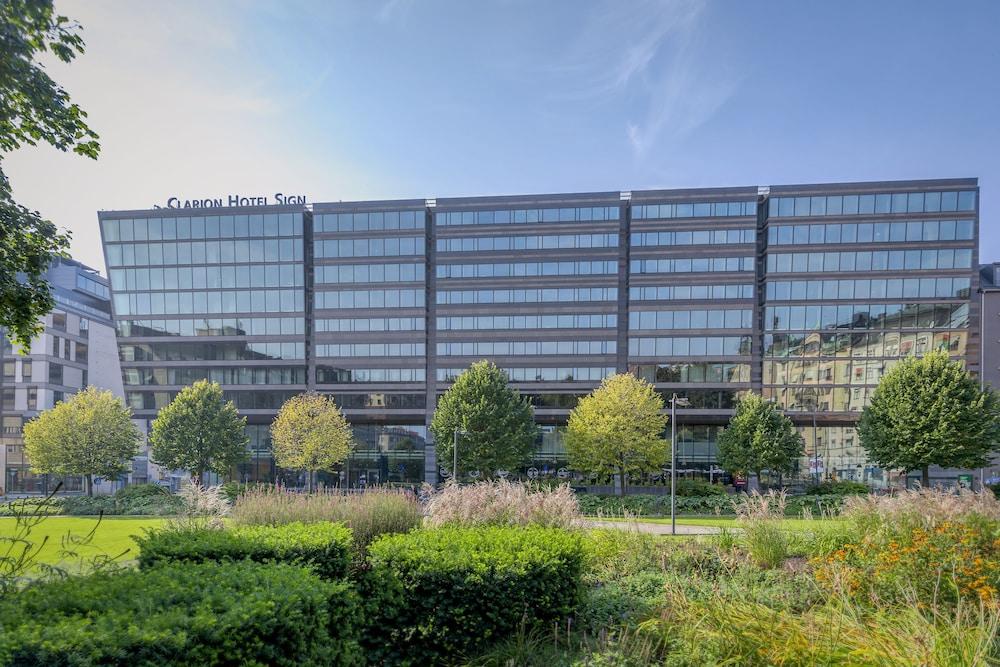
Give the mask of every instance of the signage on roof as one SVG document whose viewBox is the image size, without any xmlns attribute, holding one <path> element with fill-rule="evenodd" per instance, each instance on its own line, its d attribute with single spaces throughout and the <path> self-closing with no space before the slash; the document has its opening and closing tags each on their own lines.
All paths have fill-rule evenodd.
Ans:
<svg viewBox="0 0 1000 667">
<path fill-rule="evenodd" d="M 174 196 L 167 199 L 165 206 L 154 205 L 154 208 L 183 209 L 196 208 L 212 208 L 258 206 L 265 206 L 273 203 L 279 205 L 298 204 L 303 205 L 307 203 L 306 196 L 275 193 L 272 197 L 264 196 L 246 196 L 233 194 L 223 197 L 196 199 L 186 199 Z"/>
</svg>

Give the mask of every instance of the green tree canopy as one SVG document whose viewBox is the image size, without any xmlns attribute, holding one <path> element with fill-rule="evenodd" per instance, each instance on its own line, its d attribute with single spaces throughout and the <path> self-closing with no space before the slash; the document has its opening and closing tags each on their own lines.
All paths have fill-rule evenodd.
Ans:
<svg viewBox="0 0 1000 667">
<path fill-rule="evenodd" d="M 651 384 L 628 373 L 606 377 L 599 388 L 580 400 L 570 414 L 565 435 L 566 446 L 570 465 L 578 471 L 605 475 L 618 475 L 621 482 L 619 492 L 624 493 L 629 475 L 659 470 L 669 457 L 669 442 L 662 437 L 668 418 L 663 412 L 664 401 Z"/>
<path fill-rule="evenodd" d="M 138 454 L 141 433 L 131 421 L 131 410 L 109 391 L 103 391 L 91 386 L 58 403 L 24 425 L 25 450 L 32 470 L 36 472 L 63 475 L 81 475 L 85 476 L 88 495 L 92 495 L 94 475 L 114 479 L 128 471 L 131 459 Z"/>
<path fill-rule="evenodd" d="M 803 455 L 804 448 L 803 441 L 790 419 L 780 413 L 775 405 L 758 394 L 749 391 L 741 397 L 733 417 L 718 438 L 718 457 L 720 466 L 733 473 L 743 474 L 752 472 L 758 475 L 765 470 L 782 475 L 794 471 L 797 460 Z"/>
<path fill-rule="evenodd" d="M 871 459 L 885 469 L 921 470 L 923 485 L 929 485 L 929 466 L 972 468 L 986 465 L 1000 442 L 1000 401 L 994 391 L 980 388 L 979 384 L 958 361 L 951 361 L 945 351 L 934 351 L 920 358 L 909 357 L 899 362 L 883 376 L 861 418 L 858 427 L 860 441 Z"/>
<path fill-rule="evenodd" d="M 276 464 L 284 468 L 307 471 L 309 487 L 312 491 L 316 471 L 329 470 L 346 459 L 351 450 L 353 442 L 352 429 L 332 398 L 316 393 L 306 393 L 290 398 L 285 402 L 271 426 L 272 445 Z"/>
<path fill-rule="evenodd" d="M 84 51 L 78 24 L 54 13 L 52 0 L 4 0 L 0 5 L 0 327 L 7 328 L 12 341 L 24 350 L 29 347 L 31 338 L 41 331 L 40 319 L 54 307 L 54 301 L 44 275 L 53 257 L 65 254 L 70 238 L 37 213 L 16 203 L 2 163 L 3 156 L 25 145 L 33 146 L 43 142 L 63 151 L 69 150 L 96 159 L 99 151 L 97 136 L 85 123 L 86 113 L 70 100 L 69 94 L 50 78 L 37 58 L 48 52 L 66 64 Z"/>
<path fill-rule="evenodd" d="M 530 403 L 509 387 L 507 375 L 492 362 L 482 361 L 472 365 L 458 377 L 452 385 L 439 399 L 430 428 L 435 441 L 439 464 L 450 469 L 453 459 L 453 441 L 455 430 L 460 429 L 458 453 L 459 474 L 477 471 L 487 477 L 492 477 L 499 470 L 511 470 L 524 465 L 529 461 L 535 446 L 538 430 Z"/>
<path fill-rule="evenodd" d="M 221 475 L 227 475 L 232 467 L 246 460 L 248 439 L 245 432 L 246 418 L 240 416 L 234 404 L 224 399 L 222 389 L 218 383 L 201 380 L 183 389 L 167 406 L 160 410 L 152 425 L 150 437 L 151 453 L 154 462 L 172 470 L 186 470 L 191 472 L 192 477 L 200 481 L 205 472 L 211 471 Z"/>
</svg>

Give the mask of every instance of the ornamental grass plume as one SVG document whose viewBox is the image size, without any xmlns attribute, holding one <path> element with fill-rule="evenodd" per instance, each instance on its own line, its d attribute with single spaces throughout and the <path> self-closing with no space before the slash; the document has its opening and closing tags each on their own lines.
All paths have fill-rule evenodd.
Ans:
<svg viewBox="0 0 1000 667">
<path fill-rule="evenodd" d="M 311 523 L 330 521 L 345 523 L 352 531 L 356 547 L 363 551 L 378 536 L 388 533 L 404 533 L 420 525 L 422 518 L 420 506 L 414 494 L 402 490 L 374 487 L 359 493 L 344 494 L 336 490 L 322 490 L 310 493 L 298 493 L 277 485 L 262 485 L 250 489 L 236 500 L 230 516 L 232 523 L 247 525 L 280 525 L 294 522 Z"/>
<path fill-rule="evenodd" d="M 785 490 L 776 491 L 772 489 L 765 494 L 761 494 L 755 490 L 750 494 L 743 494 L 733 501 L 733 506 L 737 516 L 737 521 L 742 529 L 747 551 L 752 561 L 758 566 L 765 569 L 772 569 L 781 566 L 788 555 L 788 538 L 781 527 L 780 522 L 784 517 L 787 503 L 787 496 Z"/>
<path fill-rule="evenodd" d="M 871 495 L 847 497 L 841 515 L 854 522 L 862 534 L 876 533 L 895 534 L 917 528 L 932 530 L 942 523 L 976 521 L 993 522 L 1000 521 L 1000 501 L 990 492 L 976 492 L 965 489 L 954 491 L 931 488 L 920 488 L 882 496 Z"/>
<path fill-rule="evenodd" d="M 581 518 L 578 501 L 574 493 L 566 483 L 553 488 L 546 488 L 536 485 L 504 480 L 491 480 L 463 486 L 452 484 L 446 485 L 442 490 L 432 494 L 426 504 L 427 522 L 430 526 L 456 525 L 471 526 L 485 525 L 512 526 L 539 525 L 549 527 L 569 528 L 579 525 Z"/>
</svg>

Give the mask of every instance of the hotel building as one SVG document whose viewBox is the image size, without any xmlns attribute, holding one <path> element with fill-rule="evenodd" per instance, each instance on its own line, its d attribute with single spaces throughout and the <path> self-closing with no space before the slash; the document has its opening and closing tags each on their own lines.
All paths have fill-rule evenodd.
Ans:
<svg viewBox="0 0 1000 667">
<path fill-rule="evenodd" d="M 937 180 L 302 204 L 271 206 L 100 211 L 126 401 L 146 424 L 181 388 L 200 378 L 217 380 L 248 420 L 252 457 L 239 472 L 242 479 L 270 479 L 291 473 L 276 470 L 269 452 L 268 426 L 284 400 L 307 389 L 332 394 L 354 426 L 359 446 L 339 477 L 352 483 L 436 481 L 439 469 L 427 431 L 436 399 L 468 364 L 487 357 L 506 370 L 518 391 L 530 397 L 543 432 L 531 467 L 544 477 L 567 465 L 558 429 L 577 400 L 613 372 L 630 371 L 650 381 L 668 398 L 675 392 L 691 401 L 677 416 L 680 467 L 707 471 L 713 465 L 716 438 L 741 392 L 756 390 L 777 403 L 801 428 L 807 447 L 800 471 L 882 483 L 884 472 L 866 462 L 854 427 L 860 411 L 883 372 L 904 356 L 942 348 L 979 373 L 978 183 L 976 179 Z"/>
</svg>

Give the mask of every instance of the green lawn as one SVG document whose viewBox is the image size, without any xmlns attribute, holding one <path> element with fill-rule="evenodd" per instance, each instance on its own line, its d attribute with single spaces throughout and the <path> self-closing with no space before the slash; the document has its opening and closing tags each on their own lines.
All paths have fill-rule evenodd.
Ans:
<svg viewBox="0 0 1000 667">
<path fill-rule="evenodd" d="M 124 561 L 136 559 L 137 549 L 132 537 L 141 534 L 145 528 L 154 528 L 163 524 L 167 519 L 150 517 L 104 517 L 99 526 L 97 517 L 70 517 L 54 516 L 45 519 L 33 529 L 28 539 L 37 544 L 48 538 L 37 558 L 39 562 L 58 564 L 67 560 L 62 552 L 68 548 L 77 551 L 77 557 L 69 559 L 68 567 L 81 558 L 90 559 L 102 555 L 112 556 Z M 63 544 L 67 533 L 84 538 L 96 525 L 97 529 L 91 542 L 84 546 Z M 15 518 L 0 518 L 0 536 L 12 536 L 15 526 Z M 7 554 L 9 543 L 0 542 L 0 557 Z"/>
</svg>

